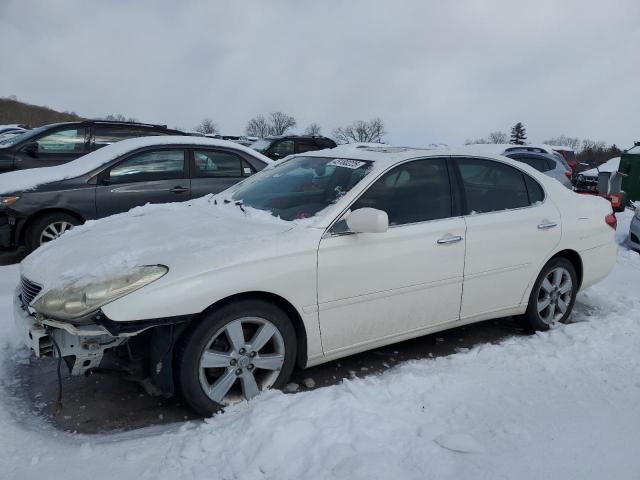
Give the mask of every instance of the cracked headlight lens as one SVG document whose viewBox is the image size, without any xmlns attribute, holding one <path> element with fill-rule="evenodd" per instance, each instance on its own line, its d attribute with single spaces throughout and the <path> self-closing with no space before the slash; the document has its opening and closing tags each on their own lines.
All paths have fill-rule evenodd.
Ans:
<svg viewBox="0 0 640 480">
<path fill-rule="evenodd" d="M 33 304 L 34 309 L 41 314 L 54 319 L 73 320 L 84 316 L 96 310 L 107 303 L 133 292 L 164 276 L 168 271 L 167 267 L 160 265 L 138 267 L 127 274 L 105 280 L 78 286 L 74 285 L 55 289 L 48 291 Z"/>
</svg>

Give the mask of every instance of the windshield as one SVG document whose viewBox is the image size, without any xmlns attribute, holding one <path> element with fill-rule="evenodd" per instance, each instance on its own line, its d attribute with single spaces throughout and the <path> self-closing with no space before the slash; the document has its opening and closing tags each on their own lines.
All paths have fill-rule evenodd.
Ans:
<svg viewBox="0 0 640 480">
<path fill-rule="evenodd" d="M 315 157 L 295 157 L 290 160 L 268 169 L 242 183 L 232 196 L 233 200 L 246 206 L 269 211 L 273 215 L 288 221 L 312 217 L 325 208 L 339 200 L 370 172 L 373 163 L 368 161 Z"/>
<path fill-rule="evenodd" d="M 25 132 L 18 135 L 13 136 L 0 140 L 0 147 L 7 147 L 15 145 L 25 140 L 27 140 L 36 136 L 47 129 L 49 126 L 43 126 Z"/>
<path fill-rule="evenodd" d="M 258 151 L 258 152 L 263 153 L 267 150 L 273 141 L 274 140 L 260 139 L 250 145 L 250 149 L 251 148 Z"/>
</svg>

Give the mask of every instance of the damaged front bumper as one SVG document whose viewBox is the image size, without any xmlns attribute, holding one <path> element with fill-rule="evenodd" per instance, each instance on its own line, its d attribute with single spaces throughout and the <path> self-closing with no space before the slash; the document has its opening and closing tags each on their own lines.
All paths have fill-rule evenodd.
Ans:
<svg viewBox="0 0 640 480">
<path fill-rule="evenodd" d="M 30 310 L 28 306 L 22 305 L 19 287 L 14 294 L 13 317 L 17 329 L 27 347 L 31 349 L 37 357 L 58 357 L 56 344 L 60 351 L 60 356 L 64 358 L 69 366 L 72 375 L 80 375 L 99 367 L 106 350 L 117 347 L 127 340 L 127 336 L 112 336 L 107 329 L 99 325 L 74 325 L 70 323 L 41 318 Z"/>
</svg>

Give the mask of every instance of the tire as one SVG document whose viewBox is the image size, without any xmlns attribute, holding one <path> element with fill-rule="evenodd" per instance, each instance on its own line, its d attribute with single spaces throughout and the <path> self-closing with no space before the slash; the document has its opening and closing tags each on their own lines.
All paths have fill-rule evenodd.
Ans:
<svg viewBox="0 0 640 480">
<path fill-rule="evenodd" d="M 536 280 L 531 292 L 526 313 L 519 318 L 525 327 L 533 331 L 545 331 L 558 323 L 567 323 L 575 302 L 578 288 L 578 282 L 575 268 L 571 262 L 565 258 L 559 257 L 550 260 L 544 267 Z M 568 279 L 571 283 L 567 284 Z"/>
<path fill-rule="evenodd" d="M 200 415 L 209 416 L 224 407 L 243 400 L 249 400 L 262 391 L 271 388 L 282 389 L 289 379 L 295 365 L 297 345 L 295 331 L 287 314 L 275 305 L 261 300 L 245 300 L 225 305 L 208 313 L 190 328 L 179 342 L 176 361 L 176 379 L 178 388 L 185 402 Z"/>
<path fill-rule="evenodd" d="M 27 229 L 25 236 L 25 244 L 29 253 L 43 244 L 58 238 L 61 234 L 70 229 L 83 223 L 79 218 L 64 212 L 53 212 L 44 215 L 33 222 Z"/>
</svg>

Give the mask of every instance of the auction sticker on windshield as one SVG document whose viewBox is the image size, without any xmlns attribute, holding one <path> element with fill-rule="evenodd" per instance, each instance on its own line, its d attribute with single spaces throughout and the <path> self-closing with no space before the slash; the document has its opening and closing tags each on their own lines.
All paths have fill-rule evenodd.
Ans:
<svg viewBox="0 0 640 480">
<path fill-rule="evenodd" d="M 351 169 L 357 169 L 368 162 L 346 159 L 334 159 L 326 165 L 331 166 L 343 167 Z"/>
</svg>

